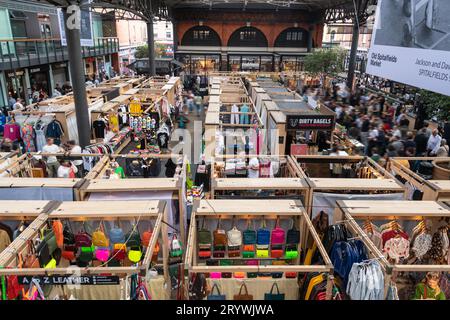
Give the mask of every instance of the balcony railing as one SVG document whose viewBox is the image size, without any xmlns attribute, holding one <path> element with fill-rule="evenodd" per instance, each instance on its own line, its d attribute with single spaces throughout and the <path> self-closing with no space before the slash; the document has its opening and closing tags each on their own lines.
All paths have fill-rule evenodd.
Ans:
<svg viewBox="0 0 450 320">
<path fill-rule="evenodd" d="M 63 46 L 60 39 L 15 39 L 13 40 L 0 40 L 0 70 L 6 70 L 45 64 L 64 61 L 68 60 L 69 55 L 67 46 Z M 117 37 L 111 37 L 107 38 L 95 38 L 93 47 L 82 46 L 82 53 L 83 57 L 91 57 L 119 52 L 119 42 Z"/>
</svg>

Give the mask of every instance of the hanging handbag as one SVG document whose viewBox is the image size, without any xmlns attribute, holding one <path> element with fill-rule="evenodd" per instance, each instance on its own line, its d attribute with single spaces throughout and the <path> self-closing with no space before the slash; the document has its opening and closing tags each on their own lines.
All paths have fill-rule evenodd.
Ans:
<svg viewBox="0 0 450 320">
<path fill-rule="evenodd" d="M 285 242 L 285 230 L 280 227 L 279 224 L 279 217 L 277 217 L 276 223 L 274 228 L 271 233 L 271 244 L 273 245 L 284 244 Z"/>
<path fill-rule="evenodd" d="M 141 239 L 138 229 L 137 231 L 137 226 L 133 226 L 131 230 L 125 236 L 126 243 L 127 247 L 140 247 L 141 245 Z"/>
<path fill-rule="evenodd" d="M 109 261 L 108 260 L 110 255 L 110 251 L 108 247 L 97 247 L 95 250 L 95 256 L 96 260 L 103 262 Z"/>
<path fill-rule="evenodd" d="M 135 248 L 131 248 L 128 252 L 128 258 L 131 262 L 136 263 L 137 263 L 141 260 L 142 256 L 142 252 L 140 249 L 140 247 L 133 247 Z"/>
<path fill-rule="evenodd" d="M 218 279 L 222 278 L 222 273 L 220 272 L 211 272 L 210 274 L 210 278 L 213 279 Z"/>
<path fill-rule="evenodd" d="M 221 220 L 219 217 L 216 230 L 214 230 L 213 235 L 214 246 L 226 247 L 227 243 L 227 236 L 225 230 L 221 228 Z"/>
<path fill-rule="evenodd" d="M 211 294 L 207 297 L 207 300 L 226 300 L 226 296 L 221 294 L 221 293 L 217 284 L 214 284 L 211 290 Z M 214 294 L 214 291 L 216 288 L 217 294 Z"/>
<path fill-rule="evenodd" d="M 247 227 L 247 228 L 243 233 L 243 244 L 246 245 L 252 245 L 256 244 L 256 240 L 257 236 L 256 237 L 256 232 L 254 229 L 250 229 L 250 225 L 252 220 L 248 220 Z"/>
<path fill-rule="evenodd" d="M 285 258 L 290 260 L 295 259 L 299 256 L 298 246 L 296 245 L 286 245 L 285 252 Z"/>
<path fill-rule="evenodd" d="M 295 224 L 293 219 L 292 221 L 292 228 L 289 230 L 288 231 L 286 237 L 286 244 L 295 244 L 295 245 L 299 244 L 300 240 L 300 232 L 296 229 Z"/>
<path fill-rule="evenodd" d="M 264 298 L 264 300 L 285 300 L 285 295 L 284 293 L 280 293 L 279 288 L 277 283 L 275 282 L 272 286 L 272 287 L 269 293 L 265 293 Z M 277 293 L 274 293 L 274 290 L 276 287 Z"/>
<path fill-rule="evenodd" d="M 170 245 L 170 257 L 180 257 L 183 255 L 182 244 L 180 240 L 178 239 L 176 234 L 173 234 L 172 239 Z"/>
<path fill-rule="evenodd" d="M 112 228 L 109 233 L 109 236 L 110 242 L 114 244 L 119 243 L 125 243 L 125 237 L 122 228 L 118 227 L 116 228 Z"/>
<path fill-rule="evenodd" d="M 79 231 L 75 236 L 75 245 L 78 247 L 89 247 L 92 245 L 92 241 L 91 237 L 88 233 L 84 231 Z"/>
<path fill-rule="evenodd" d="M 248 292 L 248 291 L 247 287 L 245 283 L 242 283 L 241 287 L 240 288 L 239 293 L 236 295 L 234 295 L 233 300 L 239 300 L 243 301 L 248 300 L 253 300 L 253 295 L 250 295 Z M 242 294 L 242 289 L 245 289 L 245 292 L 243 293 Z"/>
<path fill-rule="evenodd" d="M 123 243 L 115 243 L 113 247 L 112 258 L 114 258 L 116 260 L 121 261 L 125 259 L 127 250 L 126 247 L 127 246 Z"/>
<path fill-rule="evenodd" d="M 52 229 L 55 236 L 55 239 L 57 247 L 62 248 L 64 243 L 64 234 L 63 230 L 64 230 L 63 226 L 60 220 L 54 220 L 52 224 Z"/>
<path fill-rule="evenodd" d="M 103 224 L 101 221 L 100 224 L 96 231 L 93 232 L 92 237 L 92 242 L 94 246 L 101 247 L 108 247 L 109 245 L 109 241 L 106 236 L 104 232 Z"/>
<path fill-rule="evenodd" d="M 211 231 L 210 231 L 204 227 L 205 220 L 203 217 L 201 229 L 197 232 L 198 246 L 198 253 L 199 257 L 203 259 L 207 259 L 211 257 L 212 237 Z"/>
<path fill-rule="evenodd" d="M 270 243 L 270 232 L 266 227 L 265 219 L 263 217 L 262 226 L 257 231 L 257 245 L 269 245 Z"/>
<path fill-rule="evenodd" d="M 229 258 L 230 257 L 239 257 L 240 255 L 240 251 L 242 243 L 242 231 L 238 230 L 234 222 L 235 222 L 234 217 L 233 218 L 233 225 L 232 229 L 227 232 L 228 253 Z"/>
<path fill-rule="evenodd" d="M 233 277 L 239 279 L 245 278 L 245 272 L 234 272 Z"/>
<path fill-rule="evenodd" d="M 39 260 L 37 256 L 36 255 L 36 248 L 35 248 L 32 240 L 28 240 L 27 242 L 27 246 L 28 248 L 26 256 L 22 259 L 23 261 L 23 268 L 39 268 L 40 266 Z"/>
<path fill-rule="evenodd" d="M 69 224 L 66 224 L 64 227 L 63 231 L 64 243 L 65 246 L 69 245 L 75 245 L 75 236 L 71 229 Z"/>
</svg>

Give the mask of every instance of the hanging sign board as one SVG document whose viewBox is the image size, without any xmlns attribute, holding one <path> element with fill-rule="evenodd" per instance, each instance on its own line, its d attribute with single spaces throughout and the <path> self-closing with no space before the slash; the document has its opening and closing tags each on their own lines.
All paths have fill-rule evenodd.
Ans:
<svg viewBox="0 0 450 320">
<path fill-rule="evenodd" d="M 286 125 L 288 130 L 327 130 L 329 131 L 334 129 L 334 116 L 330 115 L 331 116 L 323 115 L 287 115 L 287 123 Z"/>
<path fill-rule="evenodd" d="M 89 4 L 93 1 L 91 0 L 87 0 L 85 6 L 80 11 L 81 18 L 80 25 L 80 40 L 81 46 L 94 47 L 93 30 L 93 26 L 92 28 L 93 22 L 92 15 Z M 67 46 L 64 14 L 60 8 L 57 9 L 58 16 L 60 33 L 61 37 L 61 42 L 63 46 Z"/>
<path fill-rule="evenodd" d="M 369 52 L 366 72 L 371 74 L 450 96 L 450 0 L 421 0 L 405 1 L 379 0 L 376 15 L 375 24 L 372 37 L 372 43 Z"/>
<path fill-rule="evenodd" d="M 34 279 L 38 281 L 40 285 L 116 285 L 120 284 L 119 277 L 117 276 L 82 276 L 62 275 L 60 276 L 56 275 L 51 276 L 18 276 L 18 280 L 20 285 L 26 285 L 31 284 L 32 280 Z"/>
</svg>

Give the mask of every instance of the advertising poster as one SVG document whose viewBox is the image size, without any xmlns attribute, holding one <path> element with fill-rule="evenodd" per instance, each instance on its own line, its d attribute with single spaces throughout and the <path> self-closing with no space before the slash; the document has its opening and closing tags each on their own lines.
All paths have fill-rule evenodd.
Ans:
<svg viewBox="0 0 450 320">
<path fill-rule="evenodd" d="M 90 7 L 85 8 L 81 9 L 81 21 L 80 23 L 81 27 L 80 34 L 80 38 L 81 46 L 86 46 L 90 47 L 94 46 L 93 33 L 92 26 L 93 22 Z M 59 26 L 61 37 L 61 42 L 63 46 L 67 46 L 66 40 L 64 20 L 64 16 L 62 10 L 59 8 L 57 9 L 59 21 Z M 88 0 L 87 3 L 91 3 L 93 0 Z"/>
<path fill-rule="evenodd" d="M 367 68 L 367 73 L 443 94 L 450 95 L 450 0 L 379 0 L 377 10 L 371 48 L 369 52 Z"/>
</svg>

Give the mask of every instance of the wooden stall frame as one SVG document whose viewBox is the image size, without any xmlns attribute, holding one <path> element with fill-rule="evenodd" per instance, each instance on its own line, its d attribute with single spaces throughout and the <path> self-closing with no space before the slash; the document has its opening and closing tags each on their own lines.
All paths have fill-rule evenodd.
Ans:
<svg viewBox="0 0 450 320">
<path fill-rule="evenodd" d="M 355 219 L 361 219 L 365 218 L 381 220 L 388 220 L 392 219 L 403 220 L 420 220 L 424 218 L 435 218 L 450 217 L 450 208 L 439 202 L 429 201 L 377 201 L 373 202 L 361 200 L 339 200 L 335 211 L 338 218 L 349 223 L 352 229 L 356 230 L 361 239 L 364 243 L 377 257 L 381 262 L 386 271 L 385 284 L 385 294 L 387 290 L 387 287 L 391 280 L 395 280 L 396 273 L 401 272 L 429 272 L 433 271 L 444 272 L 450 272 L 450 265 L 407 265 L 390 263 L 370 239 L 358 224 Z"/>
<path fill-rule="evenodd" d="M 73 274 L 75 268 L 55 268 L 51 269 L 39 268 L 30 269 L 14 268 L 7 268 L 11 263 L 15 262 L 17 254 L 22 252 L 26 247 L 27 240 L 35 236 L 49 219 L 67 218 L 82 221 L 89 219 L 115 220 L 120 219 L 127 219 L 139 217 L 152 217 L 156 219 L 151 238 L 141 265 L 132 267 L 89 267 L 76 269 L 77 273 L 82 275 L 110 273 L 117 274 L 123 273 L 130 274 L 139 273 L 144 276 L 149 268 L 154 249 L 160 234 L 162 237 L 162 248 L 165 282 L 170 284 L 168 264 L 168 241 L 167 232 L 164 232 L 166 227 L 162 222 L 163 218 L 167 216 L 167 208 L 165 203 L 161 201 L 140 201 L 143 203 L 148 203 L 149 211 L 135 214 L 115 212 L 114 214 L 110 214 L 106 211 L 100 212 L 96 211 L 94 207 L 90 210 L 89 214 L 85 214 L 82 207 L 77 209 L 80 212 L 61 212 L 61 206 L 65 206 L 63 202 L 59 202 L 51 212 L 39 217 L 22 233 L 21 237 L 16 239 L 8 248 L 8 254 L 1 257 L 0 262 L 0 275 L 41 275 L 64 274 Z M 117 209 L 117 202 L 111 205 Z M 67 204 L 78 205 L 73 202 L 68 202 Z M 98 204 L 94 202 L 89 204 L 94 206 Z M 130 202 L 126 201 L 121 204 L 126 204 Z M 108 205 L 105 201 L 103 204 Z"/>
<path fill-rule="evenodd" d="M 361 156 L 340 156 L 318 155 L 306 155 L 298 156 L 292 156 L 301 170 L 300 163 L 304 160 L 304 162 L 341 163 L 350 162 L 367 161 L 367 164 L 379 175 L 377 179 L 345 178 L 321 178 L 307 177 L 305 173 L 306 180 L 310 187 L 309 198 L 306 203 L 307 210 L 310 215 L 312 214 L 314 192 L 321 191 L 350 191 L 354 190 L 371 192 L 372 191 L 386 191 L 394 193 L 402 193 L 405 199 L 407 195 L 407 190 L 393 175 L 370 158 Z"/>
</svg>

